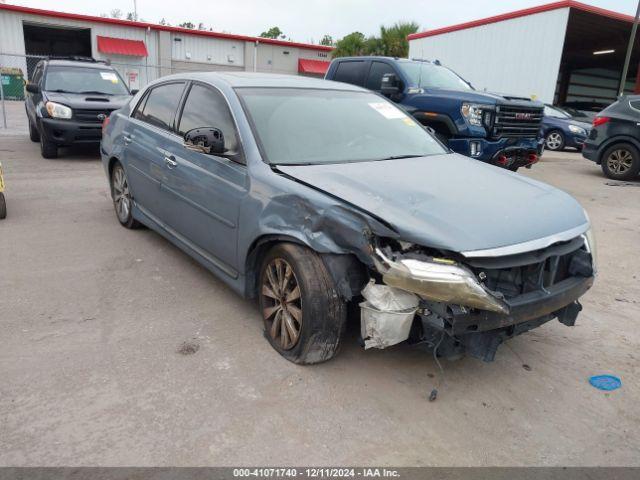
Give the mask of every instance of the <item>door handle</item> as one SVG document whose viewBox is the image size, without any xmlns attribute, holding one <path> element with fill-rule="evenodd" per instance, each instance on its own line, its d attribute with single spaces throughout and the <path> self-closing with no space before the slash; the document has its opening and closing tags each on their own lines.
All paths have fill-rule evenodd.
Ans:
<svg viewBox="0 0 640 480">
<path fill-rule="evenodd" d="M 168 168 L 172 169 L 178 166 L 178 164 L 175 160 L 175 157 L 171 156 L 165 156 L 164 158 L 165 164 L 166 164 Z"/>
<path fill-rule="evenodd" d="M 133 140 L 133 136 L 132 136 L 128 134 L 124 134 L 123 137 L 123 141 L 127 144 L 131 143 Z"/>
</svg>

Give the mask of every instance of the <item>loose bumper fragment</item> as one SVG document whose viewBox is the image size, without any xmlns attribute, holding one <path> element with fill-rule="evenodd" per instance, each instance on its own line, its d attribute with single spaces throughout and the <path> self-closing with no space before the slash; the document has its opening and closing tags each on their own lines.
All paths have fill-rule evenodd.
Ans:
<svg viewBox="0 0 640 480">
<path fill-rule="evenodd" d="M 411 293 L 397 288 L 370 283 L 363 289 L 362 294 L 366 301 L 361 303 L 361 332 L 365 345 L 365 349 L 372 348 L 378 348 L 382 349 L 401 342 L 407 339 L 419 304 L 419 298 Z"/>
</svg>

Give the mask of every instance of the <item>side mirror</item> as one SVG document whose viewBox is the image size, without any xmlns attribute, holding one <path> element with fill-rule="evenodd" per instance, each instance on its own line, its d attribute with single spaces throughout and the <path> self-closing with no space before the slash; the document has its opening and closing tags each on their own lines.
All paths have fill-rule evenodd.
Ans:
<svg viewBox="0 0 640 480">
<path fill-rule="evenodd" d="M 201 127 L 187 131 L 184 136 L 184 145 L 188 149 L 202 153 L 217 155 L 221 155 L 225 153 L 224 136 L 220 129 L 211 127 Z"/>
<path fill-rule="evenodd" d="M 36 94 L 40 93 L 40 88 L 37 84 L 31 83 L 27 83 L 26 87 L 26 91 L 30 93 Z"/>
<path fill-rule="evenodd" d="M 401 83 L 399 79 L 396 74 L 388 73 L 383 75 L 381 82 L 381 93 L 386 96 L 390 97 L 399 94 L 401 91 Z"/>
<path fill-rule="evenodd" d="M 132 96 L 136 95 L 139 91 L 139 89 L 134 89 L 130 91 L 130 92 Z"/>
</svg>

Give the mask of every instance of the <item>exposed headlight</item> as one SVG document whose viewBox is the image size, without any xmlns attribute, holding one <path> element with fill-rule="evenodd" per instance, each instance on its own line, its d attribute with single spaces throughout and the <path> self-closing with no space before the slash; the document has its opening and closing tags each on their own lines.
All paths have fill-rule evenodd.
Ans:
<svg viewBox="0 0 640 480">
<path fill-rule="evenodd" d="M 64 105 L 49 101 L 46 104 L 46 109 L 50 117 L 55 118 L 70 119 L 72 116 L 72 109 Z"/>
<path fill-rule="evenodd" d="M 438 302 L 451 303 L 505 314 L 509 312 L 509 306 L 501 299 L 491 293 L 478 281 L 473 273 L 463 266 L 451 260 L 445 259 L 433 259 L 429 261 L 425 261 L 414 259 L 391 260 L 377 247 L 374 252 L 373 258 L 376 269 L 382 274 L 384 283 L 416 294 L 426 299 Z"/>
<path fill-rule="evenodd" d="M 593 268 L 594 272 L 597 271 L 597 246 L 594 233 L 591 226 L 588 231 L 584 233 L 585 243 L 588 251 L 591 255 L 593 264 Z"/>
<path fill-rule="evenodd" d="M 468 103 L 463 103 L 461 109 L 461 113 L 468 123 L 472 125 L 478 126 L 482 126 L 482 121 L 483 109 L 490 108 L 485 105 L 472 104 Z"/>
<path fill-rule="evenodd" d="M 584 136 L 587 136 L 587 133 L 585 129 L 581 127 L 574 125 L 569 125 L 569 129 L 572 133 Z"/>
</svg>

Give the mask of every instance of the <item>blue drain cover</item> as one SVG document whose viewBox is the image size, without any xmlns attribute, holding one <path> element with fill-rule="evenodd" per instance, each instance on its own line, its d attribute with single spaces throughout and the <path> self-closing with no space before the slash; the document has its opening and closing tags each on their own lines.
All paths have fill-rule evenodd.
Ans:
<svg viewBox="0 0 640 480">
<path fill-rule="evenodd" d="M 589 382 L 592 386 L 601 390 L 607 391 L 611 391 L 620 388 L 622 384 L 621 380 L 617 377 L 612 375 L 597 375 L 589 378 Z"/>
</svg>

